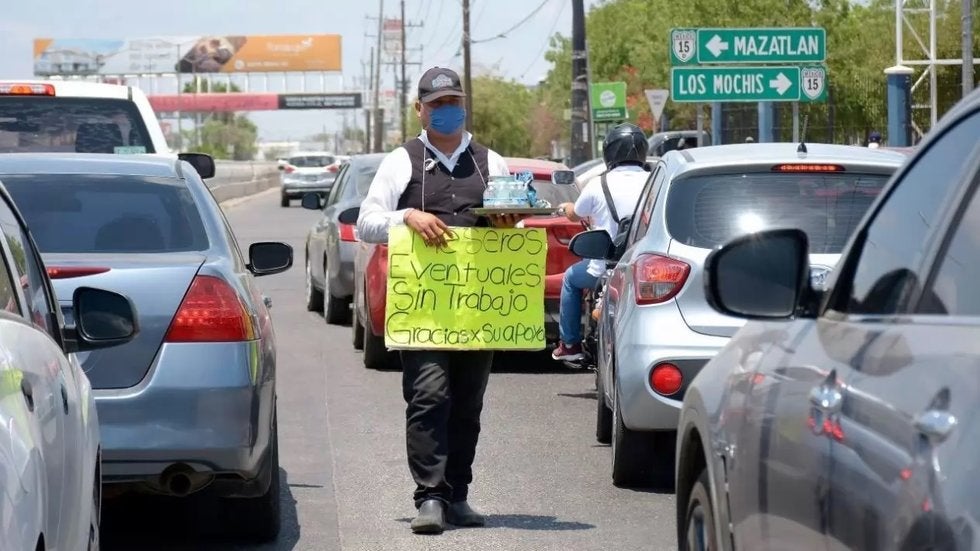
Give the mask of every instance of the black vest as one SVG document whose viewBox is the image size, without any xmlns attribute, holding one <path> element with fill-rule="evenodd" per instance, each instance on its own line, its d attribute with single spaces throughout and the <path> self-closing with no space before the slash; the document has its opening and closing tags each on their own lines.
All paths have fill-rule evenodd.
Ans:
<svg viewBox="0 0 980 551">
<path fill-rule="evenodd" d="M 489 227 L 486 217 L 474 214 L 466 209 L 482 207 L 484 190 L 489 179 L 488 160 L 488 149 L 472 141 L 461 154 L 454 168 L 451 172 L 437 159 L 432 151 L 428 150 L 420 139 L 416 138 L 403 144 L 411 159 L 412 169 L 411 178 L 398 203 L 398 209 L 414 208 L 433 214 L 449 226 L 466 227 Z M 428 159 L 434 160 L 434 166 L 429 172 L 423 169 Z M 422 198 L 424 192 L 424 209 Z"/>
</svg>

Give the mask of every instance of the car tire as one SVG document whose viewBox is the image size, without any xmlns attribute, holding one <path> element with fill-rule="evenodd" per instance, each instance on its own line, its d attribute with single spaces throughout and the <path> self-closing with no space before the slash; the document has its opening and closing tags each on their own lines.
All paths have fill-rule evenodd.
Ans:
<svg viewBox="0 0 980 551">
<path fill-rule="evenodd" d="M 285 195 L 281 195 L 281 207 L 285 207 L 286 208 L 290 207 L 290 199 Z"/>
<path fill-rule="evenodd" d="M 102 498 L 101 485 L 101 471 L 100 467 L 101 461 L 101 456 L 97 460 L 96 470 L 93 487 L 93 502 L 90 517 L 89 538 L 87 547 L 87 551 L 100 551 L 101 508 Z"/>
<path fill-rule="evenodd" d="M 383 336 L 376 336 L 369 330 L 365 328 L 364 343 L 364 364 L 366 368 L 376 370 L 393 370 L 398 368 L 398 357 L 396 353 L 390 351 L 386 348 Z"/>
<path fill-rule="evenodd" d="M 351 323 L 352 327 L 352 343 L 355 350 L 364 350 L 365 330 L 358 316 L 356 307 L 352 305 L 351 314 L 352 319 Z"/>
<path fill-rule="evenodd" d="M 667 487 L 673 483 L 673 446 L 667 446 L 670 442 L 670 433 L 662 433 L 630 430 L 625 426 L 622 416 L 618 389 L 613 389 L 613 395 L 611 448 L 612 462 L 612 477 L 614 485 L 621 487 Z"/>
<path fill-rule="evenodd" d="M 271 471 L 269 488 L 263 495 L 252 498 L 229 498 L 224 500 L 223 510 L 227 517 L 228 536 L 244 537 L 259 543 L 263 543 L 275 540 L 281 531 L 280 470 L 278 446 L 277 414 L 274 418 L 270 437 L 271 443 L 269 467 Z"/>
<path fill-rule="evenodd" d="M 349 323 L 350 315 L 350 301 L 345 298 L 334 297 L 330 291 L 330 279 L 326 264 L 324 264 L 324 289 L 322 295 L 322 307 L 326 323 L 333 325 L 344 325 Z"/>
<path fill-rule="evenodd" d="M 324 305 L 323 292 L 315 288 L 312 278 L 312 268 L 308 256 L 305 265 L 306 274 L 305 275 L 306 280 L 305 284 L 306 304 L 307 310 L 313 312 L 321 312 Z"/>
<path fill-rule="evenodd" d="M 602 444 L 610 444 L 612 437 L 613 412 L 608 406 L 605 401 L 605 393 L 601 375 L 597 368 L 596 373 L 597 403 L 596 428 L 596 441 Z"/>
<path fill-rule="evenodd" d="M 680 547 L 681 551 L 715 551 L 715 536 L 714 513 L 710 490 L 710 483 L 707 470 L 702 470 L 691 491 L 687 502 L 684 508 L 685 512 L 685 522 L 682 541 Z"/>
</svg>

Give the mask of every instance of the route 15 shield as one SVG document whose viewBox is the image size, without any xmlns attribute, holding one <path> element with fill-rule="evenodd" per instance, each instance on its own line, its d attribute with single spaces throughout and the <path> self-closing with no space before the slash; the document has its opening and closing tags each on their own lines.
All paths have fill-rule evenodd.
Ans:
<svg viewBox="0 0 980 551">
<path fill-rule="evenodd" d="M 671 36 L 672 50 L 676 58 L 684 63 L 689 61 L 695 56 L 697 44 L 696 33 L 694 30 L 673 30 Z"/>
<path fill-rule="evenodd" d="M 825 69 L 818 67 L 811 67 L 807 68 L 803 68 L 801 72 L 801 87 L 805 95 L 812 100 L 816 100 L 822 96 L 826 87 L 827 78 Z"/>
</svg>

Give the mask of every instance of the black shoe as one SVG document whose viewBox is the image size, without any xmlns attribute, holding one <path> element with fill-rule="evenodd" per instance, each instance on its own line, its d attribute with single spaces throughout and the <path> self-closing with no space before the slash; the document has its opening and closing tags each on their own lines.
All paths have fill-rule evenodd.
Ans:
<svg viewBox="0 0 980 551">
<path fill-rule="evenodd" d="M 430 499 L 425 501 L 420 505 L 418 515 L 411 521 L 411 528 L 414 533 L 423 534 L 441 534 L 445 529 L 445 504 L 441 501 L 437 499 Z"/>
<path fill-rule="evenodd" d="M 466 501 L 450 503 L 447 513 L 447 519 L 449 523 L 458 526 L 485 526 L 485 518 L 470 507 Z"/>
</svg>

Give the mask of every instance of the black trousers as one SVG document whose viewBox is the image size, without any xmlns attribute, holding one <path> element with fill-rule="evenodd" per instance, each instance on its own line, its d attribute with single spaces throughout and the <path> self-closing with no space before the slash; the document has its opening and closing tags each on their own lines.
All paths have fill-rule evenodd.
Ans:
<svg viewBox="0 0 980 551">
<path fill-rule="evenodd" d="M 413 496 L 417 508 L 427 499 L 438 499 L 448 503 L 467 500 L 468 486 L 472 481 L 472 467 L 481 426 L 480 421 L 484 396 L 492 364 L 493 352 L 475 351 L 401 351 L 403 370 L 403 396 L 407 404 L 406 416 L 407 450 L 409 468 L 417 486 Z"/>
</svg>

